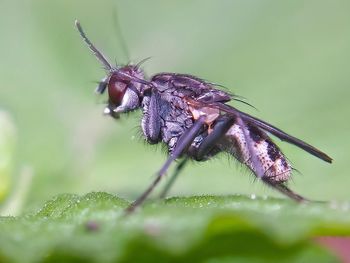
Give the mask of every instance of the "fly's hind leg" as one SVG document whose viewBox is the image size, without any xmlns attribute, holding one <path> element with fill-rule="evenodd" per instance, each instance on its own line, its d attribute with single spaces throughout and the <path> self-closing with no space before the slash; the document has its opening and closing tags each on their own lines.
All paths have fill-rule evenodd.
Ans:
<svg viewBox="0 0 350 263">
<path fill-rule="evenodd" d="M 298 202 L 308 202 L 309 200 L 301 196 L 290 189 L 284 184 L 286 183 L 271 181 L 273 180 L 269 180 L 269 178 L 265 176 L 264 176 L 261 178 L 264 183 L 273 188 L 277 190 L 283 194 L 294 200 Z"/>
</svg>

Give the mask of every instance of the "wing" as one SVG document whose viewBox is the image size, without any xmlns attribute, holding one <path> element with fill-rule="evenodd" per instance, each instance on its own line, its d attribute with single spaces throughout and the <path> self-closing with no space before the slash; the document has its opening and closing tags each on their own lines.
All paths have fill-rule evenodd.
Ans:
<svg viewBox="0 0 350 263">
<path fill-rule="evenodd" d="M 328 156 L 328 155 L 309 144 L 295 137 L 288 134 L 276 127 L 264 121 L 252 116 L 226 104 L 213 102 L 206 106 L 214 107 L 222 111 L 232 115 L 241 117 L 244 121 L 252 125 L 256 126 L 265 131 L 277 137 L 282 140 L 297 146 L 309 153 L 329 163 L 332 163 L 332 158 Z"/>
</svg>

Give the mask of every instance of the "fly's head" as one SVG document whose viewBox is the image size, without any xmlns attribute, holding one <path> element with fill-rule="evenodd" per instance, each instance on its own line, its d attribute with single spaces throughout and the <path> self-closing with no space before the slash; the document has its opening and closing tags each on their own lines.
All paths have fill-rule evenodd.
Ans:
<svg viewBox="0 0 350 263">
<path fill-rule="evenodd" d="M 108 76 L 103 79 L 98 86 L 96 90 L 97 93 L 102 94 L 107 90 L 108 96 L 108 103 L 103 113 L 118 119 L 120 113 L 128 112 L 139 108 L 140 106 L 143 95 L 143 92 L 146 87 L 143 80 L 144 76 L 142 70 L 138 67 L 134 65 L 128 65 L 120 68 L 115 68 L 110 72 Z"/>
<path fill-rule="evenodd" d="M 74 22 L 82 38 L 92 52 L 102 64 L 107 73 L 107 75 L 99 84 L 96 90 L 97 93 L 102 94 L 107 90 L 108 96 L 108 102 L 106 107 L 104 113 L 118 119 L 120 113 L 128 112 L 140 108 L 141 102 L 143 96 L 144 90 L 151 87 L 151 83 L 145 80 L 143 71 L 139 67 L 138 65 L 127 65 L 122 67 L 116 66 L 112 66 L 104 56 L 90 41 L 85 34 L 78 20 Z"/>
</svg>

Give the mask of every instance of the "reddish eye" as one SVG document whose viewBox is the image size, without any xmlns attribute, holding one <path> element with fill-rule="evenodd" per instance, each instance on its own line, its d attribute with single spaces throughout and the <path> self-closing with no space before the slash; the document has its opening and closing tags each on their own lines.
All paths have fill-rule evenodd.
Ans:
<svg viewBox="0 0 350 263">
<path fill-rule="evenodd" d="M 121 103 L 126 90 L 127 84 L 121 81 L 121 79 L 116 75 L 118 74 L 113 74 L 110 78 L 109 82 L 108 83 L 108 89 L 109 99 L 110 103 L 114 104 L 115 106 L 119 106 Z"/>
</svg>

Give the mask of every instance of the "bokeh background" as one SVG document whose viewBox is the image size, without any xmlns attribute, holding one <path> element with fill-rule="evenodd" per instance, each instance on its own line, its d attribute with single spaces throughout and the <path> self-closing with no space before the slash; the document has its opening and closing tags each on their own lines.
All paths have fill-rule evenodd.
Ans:
<svg viewBox="0 0 350 263">
<path fill-rule="evenodd" d="M 88 1 L 0 0 L 0 110 L 8 112 L 17 131 L 17 140 L 9 196 L 23 187 L 25 194 L 20 194 L 24 211 L 38 207 L 51 197 L 60 193 L 85 193 L 91 191 L 106 191 L 131 200 L 142 192 L 166 157 L 161 146 L 147 146 L 140 135 L 140 112 L 128 115 L 118 121 L 102 116 L 104 97 L 97 97 L 93 92 L 97 82 L 105 75 L 100 65 L 83 43 L 74 27 L 74 20 L 78 18 L 90 38 L 106 56 L 120 64 L 152 57 L 143 67 L 149 77 L 159 71 L 189 73 L 226 86 L 236 94 L 246 97 L 259 111 L 237 102 L 234 105 L 267 121 L 323 150 L 334 158 L 334 164 L 329 165 L 286 143 L 278 143 L 300 173 L 295 173 L 290 185 L 295 191 L 312 199 L 333 200 L 349 200 L 350 177 L 348 170 L 350 146 L 349 134 L 350 38 L 350 1 L 313 0 L 307 1 L 296 0 L 206 1 L 158 1 Z M 231 159 L 223 156 L 205 163 L 194 163 L 188 166 L 172 190 L 171 195 L 218 194 L 237 194 L 279 195 L 258 182 Z M 129 55 L 122 49 L 122 40 L 126 43 Z M 117 19 L 122 32 L 118 32 Z"/>
</svg>

